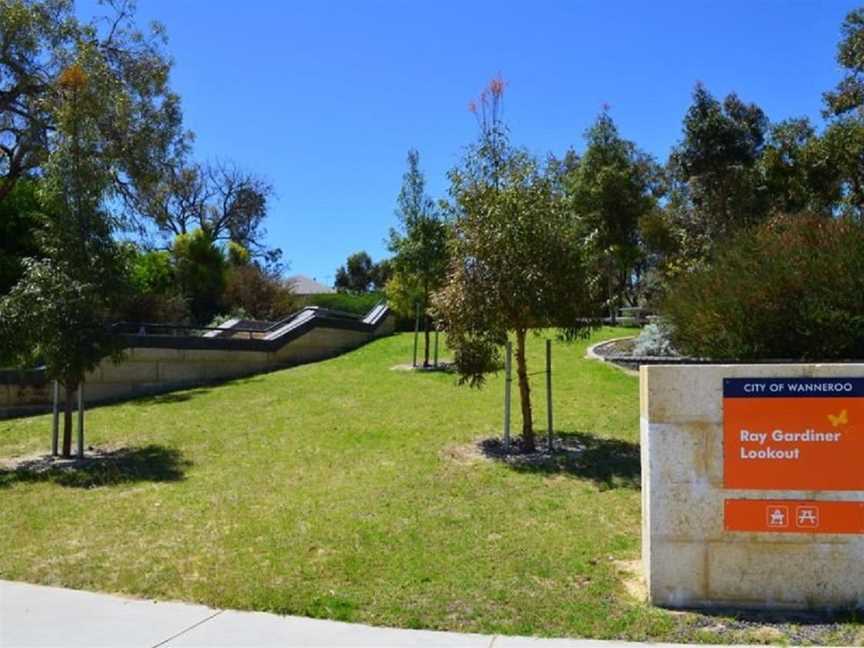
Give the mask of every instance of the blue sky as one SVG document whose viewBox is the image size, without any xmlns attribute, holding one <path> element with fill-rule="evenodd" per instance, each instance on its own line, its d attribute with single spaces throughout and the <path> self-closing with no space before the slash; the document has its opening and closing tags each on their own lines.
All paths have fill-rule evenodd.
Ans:
<svg viewBox="0 0 864 648">
<path fill-rule="evenodd" d="M 818 122 L 822 94 L 841 77 L 834 56 L 844 15 L 856 5 L 843 1 L 540 2 L 427 2 L 247 0 L 139 0 L 139 20 L 158 20 L 166 26 L 175 66 L 172 83 L 183 99 L 186 126 L 197 134 L 196 151 L 198 158 L 232 160 L 272 181 L 277 193 L 268 223 L 270 245 L 282 247 L 294 273 L 303 273 L 328 283 L 348 254 L 364 248 L 377 260 L 387 254 L 384 239 L 395 222 L 394 207 L 408 148 L 418 148 L 432 196 L 446 194 L 446 175 L 477 131 L 466 104 L 499 72 L 508 82 L 504 113 L 516 142 L 540 153 L 582 147 L 582 135 L 605 102 L 624 135 L 663 161 L 678 140 L 693 86 L 700 80 L 718 97 L 732 91 L 760 105 L 773 120 L 805 114 Z M 99 11 L 94 0 L 77 4 L 82 17 Z"/>
</svg>

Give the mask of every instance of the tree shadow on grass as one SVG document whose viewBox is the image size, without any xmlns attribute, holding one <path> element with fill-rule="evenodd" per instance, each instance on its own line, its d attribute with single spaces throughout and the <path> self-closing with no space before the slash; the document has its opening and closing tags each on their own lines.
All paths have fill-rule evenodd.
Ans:
<svg viewBox="0 0 864 648">
<path fill-rule="evenodd" d="M 91 449 L 83 459 L 74 458 L 64 459 L 48 455 L 25 460 L 7 468 L 0 468 L 0 488 L 9 487 L 17 483 L 51 482 L 65 487 L 86 488 L 117 485 L 144 481 L 163 482 L 179 481 L 185 478 L 185 472 L 192 465 L 178 449 L 153 444 L 145 446 L 107 450 Z"/>
<path fill-rule="evenodd" d="M 589 432 L 555 432 L 551 453 L 545 438 L 538 438 L 536 452 L 525 452 L 519 439 L 514 439 L 509 453 L 505 450 L 502 440 L 498 438 L 485 439 L 479 443 L 480 450 L 488 458 L 505 463 L 511 468 L 519 472 L 549 475 L 561 474 L 591 480 L 602 490 L 617 488 L 639 489 L 641 485 L 641 461 L 639 444 L 619 439 L 599 437 Z"/>
</svg>

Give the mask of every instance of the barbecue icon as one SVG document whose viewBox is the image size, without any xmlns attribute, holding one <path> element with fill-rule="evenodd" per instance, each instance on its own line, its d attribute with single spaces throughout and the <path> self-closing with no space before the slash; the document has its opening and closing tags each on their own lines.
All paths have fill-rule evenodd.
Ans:
<svg viewBox="0 0 864 648">
<path fill-rule="evenodd" d="M 788 526 L 788 507 L 782 506 L 768 506 L 767 511 L 768 517 L 767 524 L 769 527 L 782 528 Z"/>
</svg>

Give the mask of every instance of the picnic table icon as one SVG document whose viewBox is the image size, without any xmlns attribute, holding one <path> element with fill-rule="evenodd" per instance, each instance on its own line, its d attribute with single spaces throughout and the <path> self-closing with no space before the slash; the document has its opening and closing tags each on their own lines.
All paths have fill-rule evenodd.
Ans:
<svg viewBox="0 0 864 648">
<path fill-rule="evenodd" d="M 814 506 L 798 506 L 796 513 L 796 526 L 807 528 L 815 528 L 819 526 L 819 521 L 818 508 Z"/>
</svg>

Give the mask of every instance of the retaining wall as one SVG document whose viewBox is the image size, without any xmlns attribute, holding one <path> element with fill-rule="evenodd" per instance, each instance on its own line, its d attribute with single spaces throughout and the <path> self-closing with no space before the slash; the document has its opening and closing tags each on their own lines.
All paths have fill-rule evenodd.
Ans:
<svg viewBox="0 0 864 648">
<path fill-rule="evenodd" d="M 142 395 L 162 393 L 177 389 L 212 383 L 320 360 L 335 356 L 362 345 L 370 340 L 393 332 L 394 317 L 386 312 L 378 321 L 371 324 L 358 320 L 318 316 L 304 320 L 304 324 L 273 340 L 211 337 L 125 336 L 127 347 L 120 362 L 105 359 L 87 377 L 85 383 L 85 397 L 88 404 L 122 400 Z M 0 419 L 43 412 L 50 408 L 52 387 L 41 372 L 5 372 L 0 378 Z"/>
</svg>

